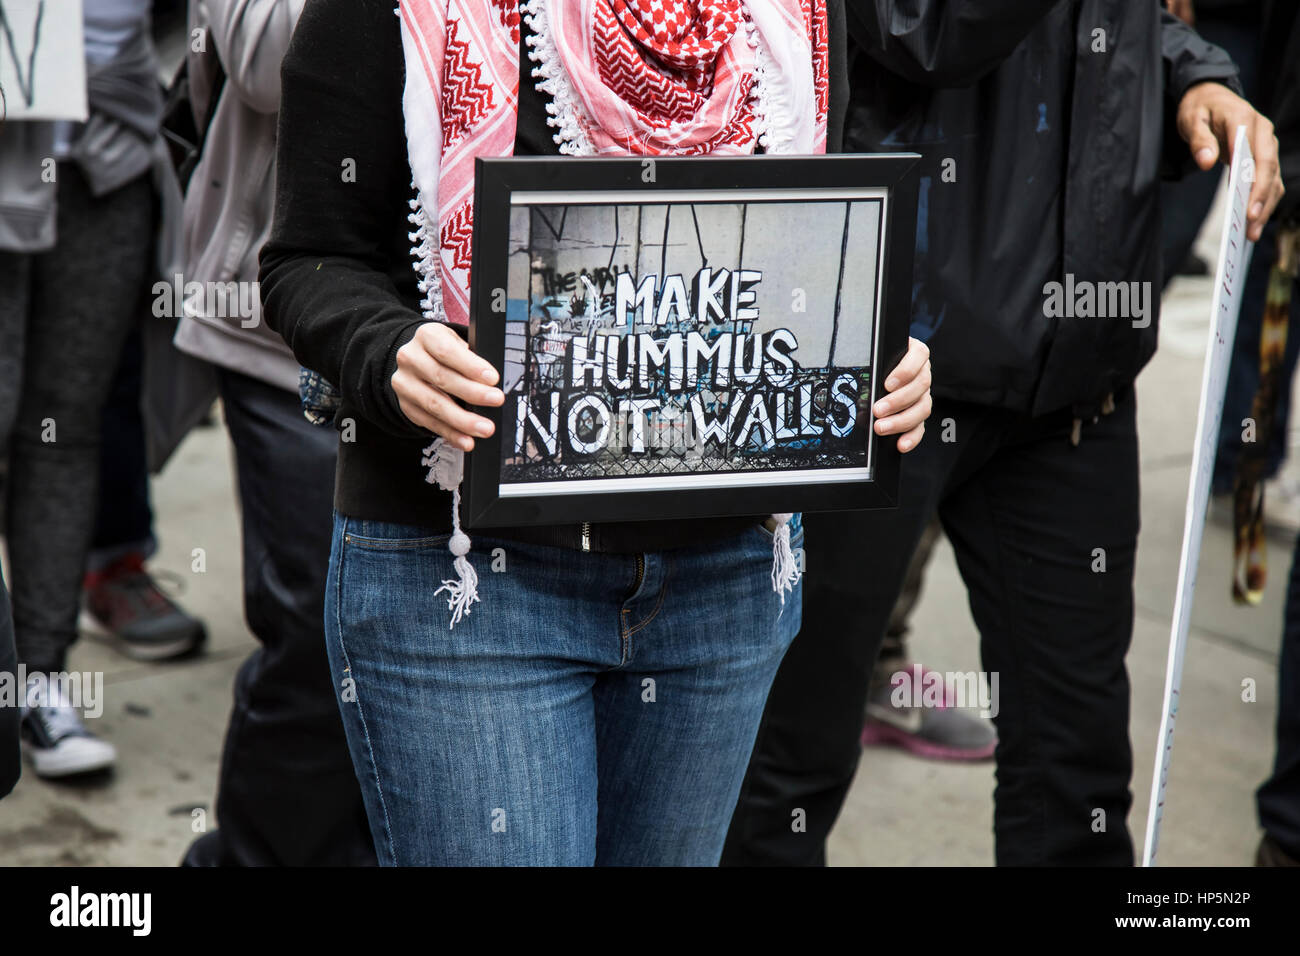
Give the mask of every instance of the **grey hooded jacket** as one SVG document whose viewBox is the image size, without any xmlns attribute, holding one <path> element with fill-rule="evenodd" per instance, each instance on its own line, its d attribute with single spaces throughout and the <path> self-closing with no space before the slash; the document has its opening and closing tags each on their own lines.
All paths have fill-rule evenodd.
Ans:
<svg viewBox="0 0 1300 956">
<path fill-rule="evenodd" d="M 274 203 L 276 123 L 280 97 L 280 65 L 306 0 L 190 0 L 190 36 L 203 36 L 203 50 L 189 52 L 191 90 L 197 123 L 207 115 L 218 59 L 228 75 L 219 97 L 202 156 L 186 193 L 184 216 L 185 269 L 181 282 L 192 294 L 202 282 L 204 295 L 175 295 L 186 302 L 174 343 L 184 352 L 296 393 L 300 366 L 282 339 L 262 322 L 260 297 L 257 292 L 258 254 L 270 231 Z"/>
</svg>

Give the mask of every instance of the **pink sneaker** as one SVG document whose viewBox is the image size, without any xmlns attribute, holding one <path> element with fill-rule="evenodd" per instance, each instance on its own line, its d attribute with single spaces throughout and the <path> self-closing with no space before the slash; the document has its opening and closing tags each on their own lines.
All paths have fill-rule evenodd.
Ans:
<svg viewBox="0 0 1300 956">
<path fill-rule="evenodd" d="M 876 674 L 868 699 L 861 741 L 862 746 L 897 746 L 924 758 L 955 761 L 978 761 L 993 758 L 997 743 L 996 732 L 990 720 L 966 709 L 956 709 L 952 686 L 944 682 L 942 700 L 930 701 L 921 689 L 942 680 L 942 675 L 915 664 L 890 669 L 890 676 L 903 675 L 898 680 L 878 680 L 883 675 Z"/>
</svg>

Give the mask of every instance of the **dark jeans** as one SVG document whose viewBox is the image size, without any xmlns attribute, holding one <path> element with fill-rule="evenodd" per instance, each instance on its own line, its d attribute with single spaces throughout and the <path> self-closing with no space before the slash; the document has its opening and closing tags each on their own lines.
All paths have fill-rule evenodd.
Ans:
<svg viewBox="0 0 1300 956">
<path fill-rule="evenodd" d="M 908 659 L 906 639 L 910 629 L 910 618 L 920 599 L 927 567 L 942 533 L 940 521 L 936 515 L 928 522 L 909 563 L 901 592 L 888 621 L 880 651 L 880 659 Z"/>
<path fill-rule="evenodd" d="M 0 799 L 8 794 L 19 779 L 21 766 L 19 738 L 20 708 L 16 706 L 0 706 Z M 0 571 L 0 674 L 13 674 L 16 683 L 17 663 L 7 590 Z"/>
<path fill-rule="evenodd" d="M 1300 540 L 1297 540 L 1288 588 L 1283 637 L 1279 665 L 1277 732 L 1276 755 L 1273 774 L 1257 791 L 1257 803 L 1260 825 L 1290 856 L 1300 859 Z"/>
<path fill-rule="evenodd" d="M 147 175 L 103 196 L 95 198 L 75 164 L 58 165 L 57 246 L 42 254 L 0 253 L 0 445 L 9 440 L 6 520 L 12 565 L 13 615 L 19 659 L 31 670 L 62 671 L 68 647 L 75 641 L 85 559 L 95 521 L 102 410 L 125 338 L 138 317 L 136 307 L 149 270 L 153 244 L 154 196 Z"/>
<path fill-rule="evenodd" d="M 1134 397 L 1129 389 L 1111 414 L 1084 426 L 1079 447 L 1070 445 L 1071 418 L 1068 411 L 1036 419 L 1002 410 L 936 399 L 926 439 L 902 461 L 899 506 L 894 510 L 807 515 L 803 625 L 776 677 L 722 862 L 736 865 L 825 863 L 825 842 L 843 802 L 860 758 L 859 736 L 869 676 L 908 567 L 908 560 L 936 508 L 955 551 L 981 637 L 983 667 L 1000 675 L 994 828 L 998 864 L 1131 864 L 1134 853 L 1125 822 L 1130 805 L 1129 683 L 1124 661 L 1132 634 L 1134 562 L 1139 521 L 1138 458 Z M 1104 810 L 1105 832 L 1093 830 L 1097 809 Z M 806 833 L 791 826 L 802 809 Z M 942 441 L 950 418 L 955 441 Z"/>
<path fill-rule="evenodd" d="M 92 540 L 90 562 L 92 566 L 102 565 L 128 551 L 137 550 L 149 556 L 154 548 L 153 528 L 144 423 L 140 405 L 143 367 L 142 337 L 137 323 L 125 342 L 101 418 L 102 448 L 96 525 Z M 148 316 L 147 308 L 141 315 Z"/>
<path fill-rule="evenodd" d="M 212 839 L 192 845 L 187 863 L 214 865 L 373 865 L 375 856 L 329 673 L 323 628 L 324 598 L 331 542 L 333 482 L 338 433 L 307 423 L 296 395 L 252 378 L 221 370 L 220 387 L 224 416 L 234 445 L 242 519 L 245 611 L 249 628 L 261 645 L 242 665 L 235 680 L 233 709 L 223 749 L 216 805 L 219 827 Z"/>
</svg>

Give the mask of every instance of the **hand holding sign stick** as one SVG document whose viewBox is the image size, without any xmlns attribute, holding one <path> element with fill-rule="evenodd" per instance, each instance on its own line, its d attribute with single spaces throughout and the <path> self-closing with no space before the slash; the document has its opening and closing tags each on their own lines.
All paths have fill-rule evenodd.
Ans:
<svg viewBox="0 0 1300 956">
<path fill-rule="evenodd" d="M 1154 865 L 1163 814 L 1184 659 L 1209 496 L 1209 491 L 1242 290 L 1253 244 L 1247 237 L 1249 200 L 1254 179 L 1254 164 L 1244 125 L 1237 130 L 1228 185 L 1228 214 L 1219 254 L 1207 352 L 1205 361 L 1169 649 L 1163 711 L 1157 746 L 1142 865 Z"/>
</svg>

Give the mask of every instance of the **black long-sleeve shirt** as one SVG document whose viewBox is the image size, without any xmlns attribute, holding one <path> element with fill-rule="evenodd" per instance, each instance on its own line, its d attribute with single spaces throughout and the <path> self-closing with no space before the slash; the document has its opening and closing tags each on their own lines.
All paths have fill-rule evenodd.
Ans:
<svg viewBox="0 0 1300 956">
<path fill-rule="evenodd" d="M 410 250 L 408 214 L 412 191 L 402 108 L 404 66 L 399 24 L 391 0 L 313 0 L 304 10 L 283 65 L 274 227 L 259 261 L 265 320 L 284 337 L 299 361 L 337 385 L 343 399 L 337 422 L 344 426 L 336 482 L 336 509 L 351 517 L 424 526 L 438 532 L 450 531 L 450 495 L 426 483 L 419 451 L 430 442 L 430 434 L 405 418 L 390 384 L 398 352 L 423 322 Z M 736 535 L 763 519 L 754 516 L 684 521 L 644 521 L 590 526 L 588 538 L 591 550 L 618 552 L 659 550 Z M 545 95 L 536 90 L 528 56 L 522 53 L 517 154 L 558 154 L 545 113 Z M 830 142 L 837 142 L 847 93 L 843 2 L 830 3 L 832 93 Z M 577 548 L 582 540 L 580 525 L 492 531 L 496 535 Z M 355 177 L 342 176 L 345 165 L 355 169 Z"/>
</svg>

